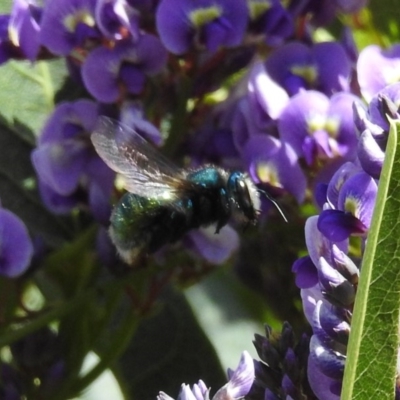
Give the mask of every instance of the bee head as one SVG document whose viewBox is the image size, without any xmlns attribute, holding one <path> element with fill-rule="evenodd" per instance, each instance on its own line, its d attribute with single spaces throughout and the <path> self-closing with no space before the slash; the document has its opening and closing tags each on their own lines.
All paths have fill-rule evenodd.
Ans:
<svg viewBox="0 0 400 400">
<path fill-rule="evenodd" d="M 229 176 L 227 185 L 228 191 L 228 195 L 235 208 L 243 214 L 248 221 L 252 222 L 256 222 L 260 207 L 260 201 L 259 194 L 256 187 L 249 177 L 245 174 L 240 172 L 234 172 Z"/>
</svg>

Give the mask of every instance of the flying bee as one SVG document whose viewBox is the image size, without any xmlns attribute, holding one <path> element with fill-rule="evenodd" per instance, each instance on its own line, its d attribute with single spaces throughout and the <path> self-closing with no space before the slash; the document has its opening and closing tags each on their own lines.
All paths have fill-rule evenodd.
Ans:
<svg viewBox="0 0 400 400">
<path fill-rule="evenodd" d="M 192 229 L 214 225 L 216 234 L 227 224 L 231 217 L 253 224 L 257 222 L 260 206 L 259 191 L 247 174 L 238 171 L 230 172 L 215 166 L 205 166 L 195 169 L 180 169 L 171 163 L 144 139 L 133 130 L 107 117 L 101 117 L 91 139 L 97 152 L 109 167 L 123 176 L 127 191 L 115 207 L 111 215 L 110 236 L 120 255 L 128 264 L 132 264 L 137 255 L 143 251 L 151 253 L 168 243 L 176 242 Z"/>
</svg>

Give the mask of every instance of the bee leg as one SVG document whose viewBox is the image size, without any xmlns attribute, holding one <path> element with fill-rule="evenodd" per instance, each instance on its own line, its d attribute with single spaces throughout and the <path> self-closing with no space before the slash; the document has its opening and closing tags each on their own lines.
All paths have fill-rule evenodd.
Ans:
<svg viewBox="0 0 400 400">
<path fill-rule="evenodd" d="M 217 221 L 215 233 L 218 234 L 222 228 L 223 227 L 227 224 L 231 215 L 231 211 L 230 204 L 225 188 L 221 188 L 220 191 L 220 200 L 219 209 L 220 207 L 219 214 L 218 212 L 219 217 Z"/>
</svg>

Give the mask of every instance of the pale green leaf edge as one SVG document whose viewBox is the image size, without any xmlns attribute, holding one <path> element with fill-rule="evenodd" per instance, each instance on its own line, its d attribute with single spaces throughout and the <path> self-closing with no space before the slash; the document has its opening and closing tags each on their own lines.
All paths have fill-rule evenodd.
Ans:
<svg viewBox="0 0 400 400">
<path fill-rule="evenodd" d="M 397 359 L 399 323 L 400 297 L 399 293 L 400 279 L 400 235 L 392 234 L 399 230 L 400 218 L 400 179 L 395 172 L 395 167 L 400 168 L 400 150 L 397 136 L 400 129 L 400 121 L 392 121 L 385 155 L 385 159 L 380 179 L 376 203 L 363 260 L 351 327 L 351 333 L 348 348 L 341 400 L 354 399 L 394 399 L 394 395 Z M 397 219 L 390 220 L 389 213 L 397 208 Z M 383 341 L 375 339 L 379 332 L 379 338 L 387 338 Z M 393 276 L 398 278 L 388 282 Z M 390 290 L 394 284 L 394 290 Z M 392 252 L 388 254 L 390 248 Z"/>
</svg>

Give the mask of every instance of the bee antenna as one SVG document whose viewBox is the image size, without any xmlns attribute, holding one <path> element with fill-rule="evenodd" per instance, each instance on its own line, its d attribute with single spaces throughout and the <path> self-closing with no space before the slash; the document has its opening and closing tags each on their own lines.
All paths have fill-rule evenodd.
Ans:
<svg viewBox="0 0 400 400">
<path fill-rule="evenodd" d="M 277 202 L 273 199 L 271 195 L 270 195 L 265 191 L 261 189 L 257 188 L 257 191 L 263 194 L 275 207 L 279 212 L 286 223 L 288 222 L 288 221 L 285 215 L 280 207 Z"/>
</svg>

